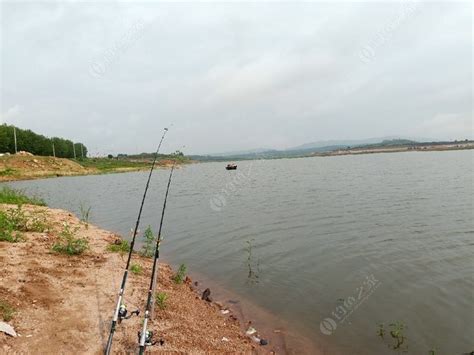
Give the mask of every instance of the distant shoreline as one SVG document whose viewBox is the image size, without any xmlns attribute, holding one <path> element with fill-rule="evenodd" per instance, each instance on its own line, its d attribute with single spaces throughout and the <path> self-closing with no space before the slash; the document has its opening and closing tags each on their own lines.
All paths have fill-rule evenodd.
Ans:
<svg viewBox="0 0 474 355">
<path fill-rule="evenodd" d="M 351 155 L 372 154 L 385 153 L 408 152 L 417 152 L 440 151 L 444 151 L 465 150 L 474 149 L 474 143 L 459 143 L 457 144 L 429 145 L 415 145 L 417 146 L 410 145 L 382 148 L 362 148 L 342 149 L 329 152 L 319 153 L 314 153 L 309 156 L 332 156 Z"/>
<path fill-rule="evenodd" d="M 269 160 L 318 157 L 325 157 L 349 155 L 375 154 L 386 153 L 409 152 L 422 152 L 445 151 L 467 150 L 474 149 L 474 141 L 463 142 L 443 143 L 436 142 L 428 143 L 407 144 L 390 146 L 365 146 L 341 148 L 327 151 L 313 151 L 302 154 L 296 154 L 292 155 L 287 152 L 281 152 L 281 154 L 266 155 L 264 154 L 257 154 L 250 156 L 198 156 L 191 156 L 191 162 L 198 163 L 221 162 L 258 160 L 265 159 Z"/>
</svg>

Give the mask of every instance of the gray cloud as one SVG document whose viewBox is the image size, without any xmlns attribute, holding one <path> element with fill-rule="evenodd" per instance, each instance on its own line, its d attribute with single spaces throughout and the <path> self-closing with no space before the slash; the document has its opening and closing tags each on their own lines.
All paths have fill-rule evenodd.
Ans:
<svg viewBox="0 0 474 355">
<path fill-rule="evenodd" d="M 2 3 L 2 39 L 1 120 L 46 134 L 68 137 L 85 143 L 95 153 L 152 151 L 164 127 L 174 123 L 165 147 L 169 152 L 185 144 L 190 153 L 203 153 L 267 147 L 283 148 L 317 140 L 356 138 L 391 135 L 426 136 L 441 139 L 472 137 L 472 3 L 439 3 L 403 1 L 399 3 L 218 3 L 84 3 L 78 2 Z"/>
</svg>

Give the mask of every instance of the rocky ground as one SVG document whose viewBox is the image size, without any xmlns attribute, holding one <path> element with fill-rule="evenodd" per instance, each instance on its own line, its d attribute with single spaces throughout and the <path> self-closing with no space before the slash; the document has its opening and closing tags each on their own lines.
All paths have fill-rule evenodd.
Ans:
<svg viewBox="0 0 474 355">
<path fill-rule="evenodd" d="M 0 303 L 12 306 L 13 312 L 7 323 L 13 326 L 19 336 L 13 338 L 0 332 L 0 352 L 5 353 L 84 354 L 101 353 L 106 341 L 118 289 L 121 279 L 126 255 L 108 251 L 108 246 L 116 241 L 117 236 L 91 225 L 88 226 L 66 211 L 35 206 L 22 206 L 23 211 L 30 218 L 48 223 L 43 232 L 24 232 L 22 240 L 15 243 L 0 241 Z M 238 321 L 231 312 L 224 314 L 218 304 L 202 300 L 189 278 L 183 284 L 177 284 L 172 280 L 173 272 L 168 265 L 160 264 L 158 291 L 167 293 L 166 308 L 162 310 L 158 307 L 150 328 L 156 333 L 156 338 L 164 341 L 163 345 L 151 347 L 149 351 L 179 353 L 266 353 L 271 351 L 271 347 L 258 345 L 245 334 Z M 141 265 L 142 272 L 130 274 L 125 296 L 125 302 L 129 310 L 144 308 L 151 269 L 151 259 L 135 255 L 133 263 Z M 113 352 L 134 352 L 137 348 L 137 333 L 143 320 L 141 316 L 123 322 L 119 327 L 114 338 Z M 77 236 L 88 240 L 90 248 L 82 254 L 74 256 L 53 252 L 52 247 L 66 226 Z M 17 206 L 0 205 L 0 211 Z"/>
</svg>

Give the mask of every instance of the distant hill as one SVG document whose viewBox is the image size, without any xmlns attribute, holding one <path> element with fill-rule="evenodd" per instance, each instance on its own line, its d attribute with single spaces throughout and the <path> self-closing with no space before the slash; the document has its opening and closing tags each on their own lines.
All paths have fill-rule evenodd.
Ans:
<svg viewBox="0 0 474 355">
<path fill-rule="evenodd" d="M 303 157 L 312 156 L 320 154 L 326 155 L 326 153 L 349 149 L 362 148 L 372 149 L 376 148 L 423 145 L 429 142 L 431 144 L 444 144 L 447 142 L 437 142 L 431 139 L 421 138 L 416 139 L 396 137 L 384 137 L 380 138 L 373 138 L 357 140 L 330 140 L 308 143 L 283 150 L 263 149 L 257 149 L 250 151 L 227 153 L 204 155 L 192 155 L 188 156 L 193 160 L 206 161 L 232 161 L 243 160 L 264 159 L 287 158 Z"/>
</svg>

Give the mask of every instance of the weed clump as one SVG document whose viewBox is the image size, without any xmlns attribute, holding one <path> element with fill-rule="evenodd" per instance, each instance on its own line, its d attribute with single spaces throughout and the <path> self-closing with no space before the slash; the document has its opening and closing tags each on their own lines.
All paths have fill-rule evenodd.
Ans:
<svg viewBox="0 0 474 355">
<path fill-rule="evenodd" d="M 8 322 L 9 321 L 12 319 L 15 312 L 15 309 L 7 302 L 3 300 L 0 300 L 0 315 L 3 320 L 4 321 Z"/>
<path fill-rule="evenodd" d="M 167 302 L 168 296 L 166 293 L 162 292 L 158 292 L 155 296 L 156 303 L 161 310 L 164 310 L 167 306 Z"/>
<path fill-rule="evenodd" d="M 187 267 L 184 265 L 186 264 L 181 264 L 177 272 L 173 277 L 173 281 L 177 284 L 182 284 L 185 279 L 186 275 Z"/>
<path fill-rule="evenodd" d="M 52 248 L 53 251 L 69 255 L 79 255 L 89 248 L 88 239 L 76 237 L 76 233 L 79 228 L 77 227 L 73 229 L 68 223 L 65 223 L 62 230 L 59 235 L 59 241 L 54 244 Z"/>
<path fill-rule="evenodd" d="M 154 246 L 155 238 L 152 231 L 151 226 L 148 226 L 144 233 L 144 242 L 142 248 L 141 255 L 149 258 L 153 257 L 154 253 Z"/>
<path fill-rule="evenodd" d="M 123 239 L 118 239 L 113 243 L 108 245 L 107 247 L 107 251 L 112 252 L 114 252 L 122 254 L 128 253 L 130 250 L 130 246 L 128 241 Z"/>
<path fill-rule="evenodd" d="M 130 270 L 133 274 L 141 274 L 143 270 L 142 266 L 140 264 L 136 264 L 136 263 L 131 265 Z"/>
<path fill-rule="evenodd" d="M 16 190 L 7 186 L 5 186 L 0 189 L 0 203 L 7 204 L 19 204 L 17 205 L 25 204 L 29 204 L 43 206 L 47 206 L 44 200 L 40 198 L 36 197 L 31 197 L 27 196 L 24 192 L 20 190 Z"/>
</svg>

